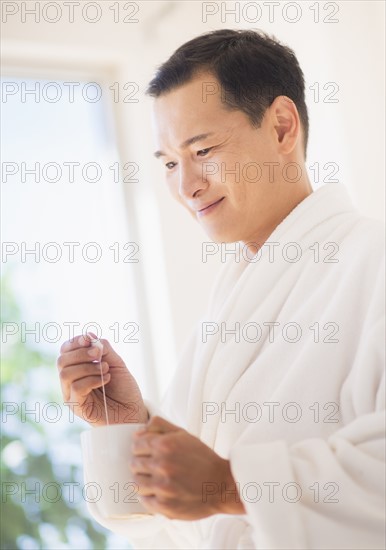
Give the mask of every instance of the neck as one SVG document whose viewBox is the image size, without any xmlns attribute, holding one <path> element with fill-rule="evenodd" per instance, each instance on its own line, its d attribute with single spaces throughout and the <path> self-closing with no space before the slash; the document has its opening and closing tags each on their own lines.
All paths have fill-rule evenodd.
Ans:
<svg viewBox="0 0 386 550">
<path fill-rule="evenodd" d="M 252 237 L 241 241 L 247 246 L 249 256 L 253 257 L 264 244 L 276 228 L 291 212 L 294 208 L 313 192 L 312 188 L 307 175 L 301 181 L 297 182 L 296 189 L 292 187 L 290 193 L 284 193 L 281 201 L 276 204 L 274 211 L 266 224 L 255 232 Z M 288 186 L 288 182 L 284 182 L 283 184 Z"/>
</svg>

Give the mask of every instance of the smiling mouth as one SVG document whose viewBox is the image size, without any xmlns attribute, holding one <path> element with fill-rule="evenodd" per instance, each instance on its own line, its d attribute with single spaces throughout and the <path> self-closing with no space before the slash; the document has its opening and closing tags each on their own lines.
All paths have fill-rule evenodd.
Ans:
<svg viewBox="0 0 386 550">
<path fill-rule="evenodd" d="M 205 208 L 201 209 L 202 210 L 197 211 L 197 215 L 200 216 L 205 215 L 209 213 L 213 210 L 222 202 L 225 197 L 222 197 L 222 198 L 215 202 Z"/>
</svg>

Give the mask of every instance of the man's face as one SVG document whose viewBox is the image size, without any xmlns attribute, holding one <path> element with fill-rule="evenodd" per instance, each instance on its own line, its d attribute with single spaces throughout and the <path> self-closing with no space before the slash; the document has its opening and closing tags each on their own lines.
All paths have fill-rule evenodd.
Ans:
<svg viewBox="0 0 386 550">
<path fill-rule="evenodd" d="M 240 111 L 230 111 L 225 108 L 219 84 L 213 75 L 207 73 L 196 77 L 188 83 L 161 96 L 155 100 L 155 121 L 158 156 L 165 166 L 166 180 L 172 194 L 191 214 L 201 225 L 211 239 L 218 242 L 254 241 L 256 235 L 264 234 L 273 225 L 275 214 L 275 202 L 282 189 L 281 183 L 276 182 L 276 171 L 280 168 L 266 163 L 283 162 L 277 150 L 277 133 L 267 110 L 260 128 L 253 127 L 246 114 Z"/>
</svg>

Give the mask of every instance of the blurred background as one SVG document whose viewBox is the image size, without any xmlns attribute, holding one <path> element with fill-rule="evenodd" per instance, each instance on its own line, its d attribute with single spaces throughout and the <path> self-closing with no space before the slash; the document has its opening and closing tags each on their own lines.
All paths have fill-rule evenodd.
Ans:
<svg viewBox="0 0 386 550">
<path fill-rule="evenodd" d="M 62 402 L 55 362 L 62 342 L 89 329 L 110 340 L 137 378 L 146 398 L 158 402 L 169 382 L 186 339 L 204 313 L 214 278 L 221 265 L 219 254 L 202 261 L 202 249 L 209 240 L 198 225 L 167 194 L 162 166 L 154 159 L 150 100 L 143 93 L 156 68 L 181 44 L 198 34 L 220 28 L 258 28 L 272 34 L 294 49 L 305 75 L 310 122 L 307 168 L 314 189 L 334 180 L 345 184 L 359 210 L 366 216 L 384 220 L 384 3 L 376 1 L 306 2 L 82 1 L 1 2 L 2 57 L 1 108 L 2 166 L 1 190 L 2 208 L 1 311 L 2 365 L 2 516 L 1 549 L 130 548 L 127 542 L 96 524 L 88 514 L 82 479 L 79 432 L 87 426 L 82 420 L 73 418 Z"/>
</svg>

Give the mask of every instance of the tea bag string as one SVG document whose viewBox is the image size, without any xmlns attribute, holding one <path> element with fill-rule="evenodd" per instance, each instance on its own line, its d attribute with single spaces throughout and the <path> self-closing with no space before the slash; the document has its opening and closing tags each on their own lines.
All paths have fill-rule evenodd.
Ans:
<svg viewBox="0 0 386 550">
<path fill-rule="evenodd" d="M 99 362 L 100 370 L 102 385 L 102 389 L 104 405 L 106 421 L 107 425 L 109 425 L 109 423 L 107 405 L 105 389 L 104 380 L 102 369 L 102 355 L 101 358 Z M 100 341 L 99 339 L 90 336 L 89 334 L 89 338 L 91 342 L 91 346 L 99 349 L 103 352 L 103 345 Z"/>
</svg>

